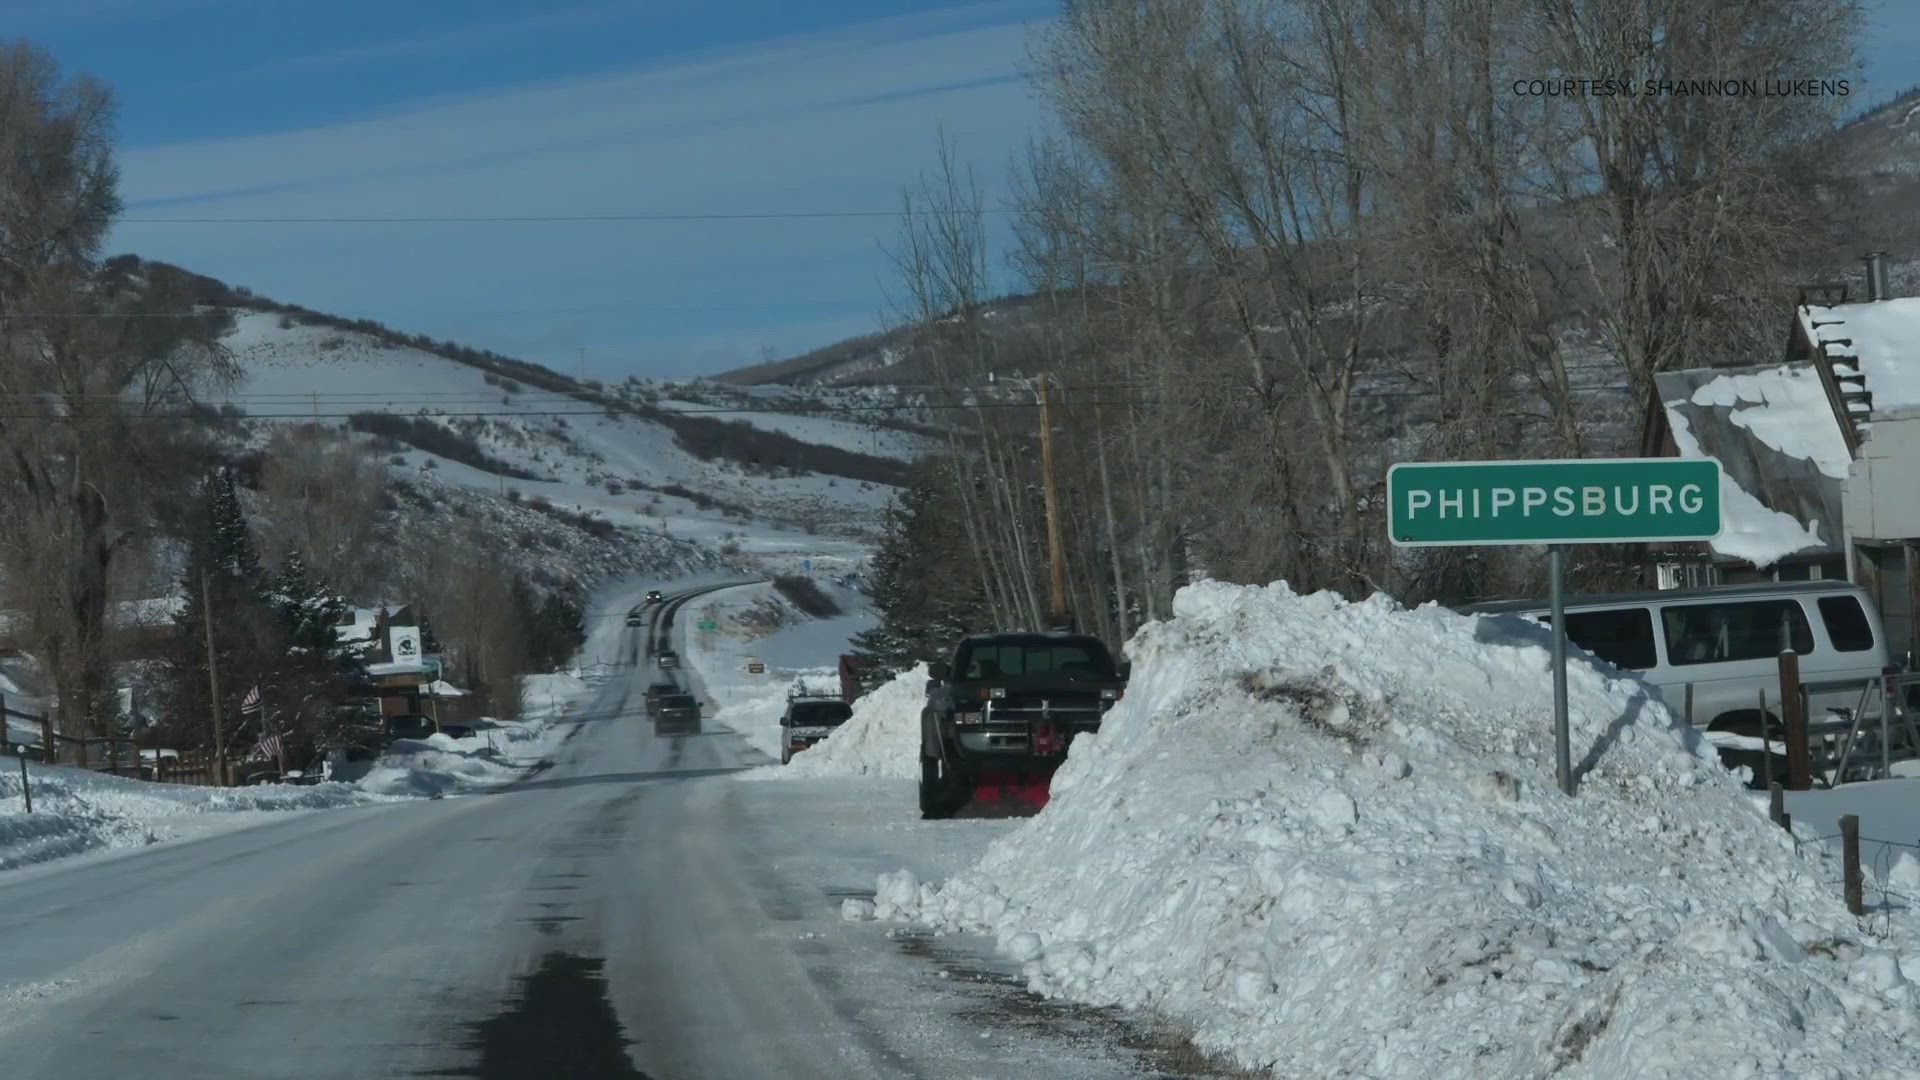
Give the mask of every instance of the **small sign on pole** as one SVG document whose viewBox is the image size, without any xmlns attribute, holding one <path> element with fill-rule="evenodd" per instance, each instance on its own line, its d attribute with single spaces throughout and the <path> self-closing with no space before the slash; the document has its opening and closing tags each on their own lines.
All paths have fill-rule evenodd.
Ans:
<svg viewBox="0 0 1920 1080">
<path fill-rule="evenodd" d="M 1563 793 L 1574 794 L 1566 700 L 1564 582 L 1566 544 L 1709 541 L 1722 532 L 1721 467 L 1716 459 L 1642 458 L 1411 463 L 1394 464 L 1388 471 L 1389 538 L 1396 547 L 1545 544 L 1549 549 L 1556 778 Z"/>
<path fill-rule="evenodd" d="M 763 662 L 756 658 L 748 657 L 746 663 L 746 671 L 750 674 L 763 674 L 765 671 L 765 666 Z"/>
</svg>

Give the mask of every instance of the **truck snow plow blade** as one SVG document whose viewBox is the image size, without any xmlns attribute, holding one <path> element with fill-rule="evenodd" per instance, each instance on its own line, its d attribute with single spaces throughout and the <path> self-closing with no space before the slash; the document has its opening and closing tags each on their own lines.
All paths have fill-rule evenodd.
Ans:
<svg viewBox="0 0 1920 1080">
<path fill-rule="evenodd" d="M 978 773 L 971 796 L 955 815 L 963 817 L 997 817 L 1030 816 L 1039 812 L 1048 802 L 1053 769 L 983 769 Z"/>
</svg>

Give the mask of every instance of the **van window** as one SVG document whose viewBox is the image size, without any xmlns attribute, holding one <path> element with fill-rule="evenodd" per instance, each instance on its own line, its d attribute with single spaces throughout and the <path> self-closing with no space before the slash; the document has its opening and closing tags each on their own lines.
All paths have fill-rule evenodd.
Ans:
<svg viewBox="0 0 1920 1080">
<path fill-rule="evenodd" d="M 1623 669 L 1645 670 L 1655 667 L 1657 662 L 1651 613 L 1647 608 L 1634 608 L 1566 613 L 1567 637 L 1584 650 Z"/>
<path fill-rule="evenodd" d="M 1837 651 L 1853 652 L 1871 649 L 1874 644 L 1874 635 L 1869 621 L 1856 597 L 1849 595 L 1838 595 L 1820 598 L 1818 606 L 1829 637 Z"/>
<path fill-rule="evenodd" d="M 1805 656 L 1813 651 L 1812 631 L 1799 602 L 1789 599 L 1669 606 L 1662 610 L 1669 663 L 1675 666 L 1773 658 L 1788 649 Z"/>
</svg>

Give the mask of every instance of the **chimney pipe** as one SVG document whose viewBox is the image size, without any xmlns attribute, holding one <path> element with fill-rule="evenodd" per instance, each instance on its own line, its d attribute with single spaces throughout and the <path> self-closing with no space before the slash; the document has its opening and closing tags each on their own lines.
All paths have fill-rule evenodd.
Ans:
<svg viewBox="0 0 1920 1080">
<path fill-rule="evenodd" d="M 1886 252 L 1874 251 L 1866 254 L 1863 258 L 1866 268 L 1867 301 L 1879 301 L 1889 299 L 1889 291 L 1885 261 Z"/>
</svg>

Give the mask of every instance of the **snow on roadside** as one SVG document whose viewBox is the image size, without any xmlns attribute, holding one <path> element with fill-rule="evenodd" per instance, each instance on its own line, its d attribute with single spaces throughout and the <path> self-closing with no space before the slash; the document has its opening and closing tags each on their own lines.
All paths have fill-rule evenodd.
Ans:
<svg viewBox="0 0 1920 1080">
<path fill-rule="evenodd" d="M 1044 811 L 994 843 L 973 868 L 936 886 L 905 871 L 879 876 L 874 917 L 991 933 L 1040 995 L 1155 1009 L 1191 1026 L 1199 1048 L 1275 1074 L 1394 1077 L 1913 1076 L 1920 947 L 1907 918 L 1860 923 L 1845 912 L 1825 850 L 1773 827 L 1715 755 L 1638 680 L 1584 661 L 1569 664 L 1568 689 L 1574 754 L 1585 774 L 1577 799 L 1559 795 L 1552 775 L 1549 651 L 1538 627 L 1426 608 L 1207 582 L 1180 591 L 1171 620 L 1146 627 L 1131 642 L 1132 685 L 1097 737 L 1077 739 Z"/>
<path fill-rule="evenodd" d="M 468 793 L 503 786 L 523 776 L 531 766 L 547 757 L 570 728 L 561 723 L 589 689 L 589 683 L 574 671 L 530 676 L 525 683 L 521 718 L 512 722 L 480 720 L 473 735 L 457 739 L 437 732 L 424 740 L 399 740 L 356 784 L 370 793 L 393 797 L 423 797 Z"/>
<path fill-rule="evenodd" d="M 343 782 L 308 786 L 274 785 L 224 789 L 191 785 L 159 784 L 68 767 L 28 766 L 34 813 L 25 813 L 18 760 L 0 761 L 0 871 L 99 850 L 135 847 L 245 827 L 273 818 L 275 812 L 318 810 L 388 800 L 383 796 Z"/>
<path fill-rule="evenodd" d="M 845 625 L 839 620 L 814 621 L 806 618 L 778 595 L 770 584 L 760 583 L 716 592 L 690 603 L 678 620 L 685 636 L 684 654 L 716 706 L 712 721 L 741 735 L 752 747 L 776 760 L 780 753 L 780 721 L 791 691 L 802 685 L 838 693 L 838 670 L 830 664 L 847 646 Z M 759 621 L 772 611 L 789 623 L 769 634 Z M 756 676 L 745 671 L 748 657 L 760 659 L 766 666 L 765 672 Z M 718 627 L 712 631 L 699 631 L 697 623 L 710 618 Z M 762 654 L 773 639 L 774 654 Z"/>
<path fill-rule="evenodd" d="M 522 720 L 501 724 L 482 723 L 476 736 L 457 740 L 438 733 L 423 741 L 402 740 L 358 780 L 307 785 L 270 784 L 227 789 L 189 785 L 155 783 L 68 767 L 28 766 L 34 813 L 25 813 L 18 760 L 0 761 L 0 872 L 80 854 L 187 839 L 262 824 L 290 813 L 482 790 L 513 781 L 548 754 L 568 730 L 563 718 L 590 686 L 575 673 L 537 675 L 528 679 Z"/>
<path fill-rule="evenodd" d="M 913 779 L 919 775 L 920 714 L 925 703 L 925 687 L 929 674 L 924 662 L 857 700 L 850 718 L 824 740 L 800 754 L 774 775 L 803 777 L 848 776 L 872 776 Z"/>
</svg>

